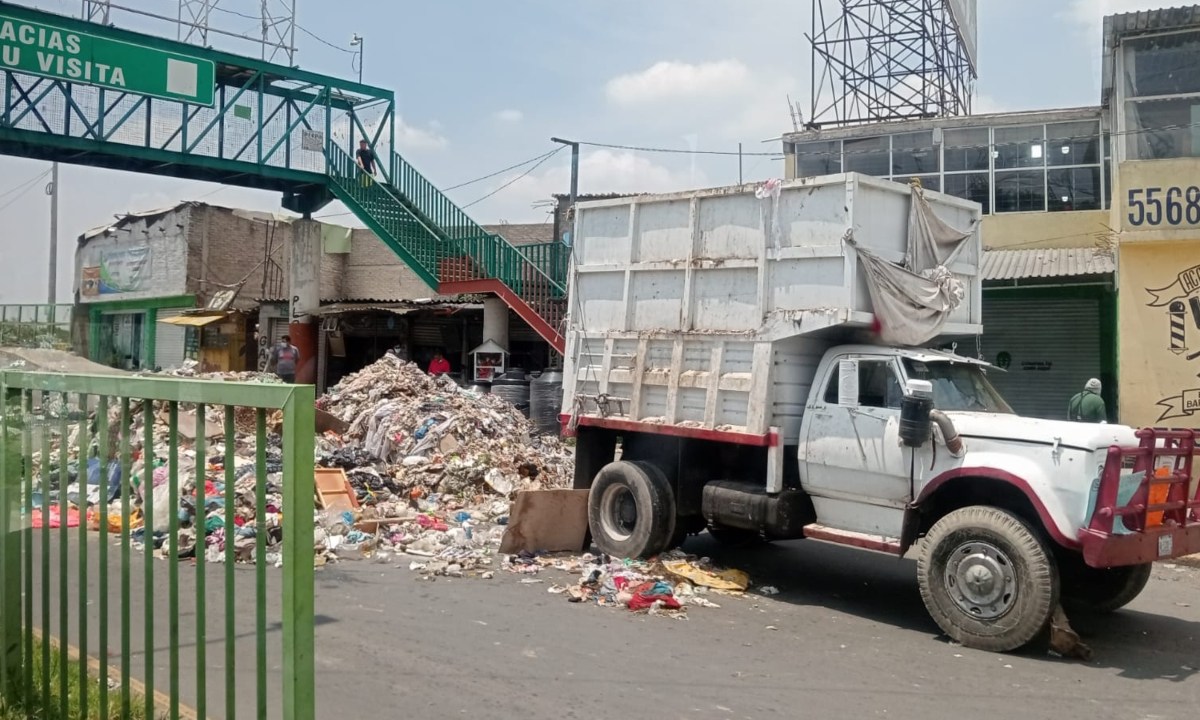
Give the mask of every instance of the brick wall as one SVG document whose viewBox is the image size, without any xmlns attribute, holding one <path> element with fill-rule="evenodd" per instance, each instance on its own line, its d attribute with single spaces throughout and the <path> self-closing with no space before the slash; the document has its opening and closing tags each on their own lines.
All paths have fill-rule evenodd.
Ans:
<svg viewBox="0 0 1200 720">
<path fill-rule="evenodd" d="M 436 296 L 436 291 L 425 283 L 372 232 L 365 229 L 357 229 L 353 232 L 351 253 L 344 255 L 343 297 L 353 299 L 399 300 L 425 298 Z"/>
<path fill-rule="evenodd" d="M 287 277 L 293 227 L 290 223 L 273 221 L 268 214 L 243 212 L 210 205 L 194 204 L 188 210 L 188 288 L 203 304 L 213 292 L 245 280 L 238 304 L 262 298 L 284 299 L 288 296 Z M 322 254 L 321 295 L 323 301 L 368 300 L 394 301 L 433 297 L 437 292 L 425 283 L 368 229 L 354 229 L 350 253 Z M 501 234 L 516 245 L 550 241 L 552 224 L 488 226 L 487 230 Z M 266 249 L 270 242 L 282 282 L 264 284 Z"/>
<path fill-rule="evenodd" d="M 287 294 L 287 264 L 292 228 L 286 223 L 238 214 L 230 209 L 206 205 L 192 207 L 192 221 L 189 226 L 189 289 L 198 295 L 198 302 L 205 303 L 211 293 L 244 281 L 238 304 L 242 305 L 263 295 L 264 275 L 267 271 L 266 254 L 268 243 L 273 249 L 272 258 L 280 266 L 283 280 L 281 294 Z M 281 271 L 271 271 L 278 275 Z"/>
</svg>

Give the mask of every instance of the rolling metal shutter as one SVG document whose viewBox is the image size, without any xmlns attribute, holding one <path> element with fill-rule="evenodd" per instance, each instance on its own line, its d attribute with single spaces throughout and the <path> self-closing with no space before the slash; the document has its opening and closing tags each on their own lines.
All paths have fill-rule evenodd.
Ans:
<svg viewBox="0 0 1200 720">
<path fill-rule="evenodd" d="M 155 365 L 165 370 L 180 368 L 185 358 L 186 350 L 186 339 L 188 328 L 161 322 L 157 322 L 156 332 Z M 176 317 L 181 314 L 181 310 L 167 310 L 159 309 L 157 313 L 157 321 Z"/>
<path fill-rule="evenodd" d="M 1019 297 L 1020 291 L 985 294 L 982 307 L 984 328 L 982 347 L 984 359 L 1003 367 L 1002 354 L 1006 354 L 1008 361 L 1007 373 L 991 372 L 989 378 L 1016 412 L 1024 416 L 1065 420 L 1070 397 L 1081 391 L 1088 378 L 1100 378 L 1101 366 L 1100 305 L 1098 299 L 1032 299 Z"/>
</svg>

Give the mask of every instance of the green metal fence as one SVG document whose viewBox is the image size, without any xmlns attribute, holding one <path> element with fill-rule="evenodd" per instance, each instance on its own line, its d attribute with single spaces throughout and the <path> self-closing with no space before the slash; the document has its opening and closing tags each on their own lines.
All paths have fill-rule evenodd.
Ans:
<svg viewBox="0 0 1200 720">
<path fill-rule="evenodd" d="M 66 304 L 1 304 L 0 309 L 0 347 L 48 348 L 64 350 L 71 348 L 71 326 L 73 306 Z"/>
<path fill-rule="evenodd" d="M 132 704 L 144 702 L 147 717 L 282 717 L 294 720 L 314 719 L 314 388 L 301 386 L 39 373 L 0 372 L 0 459 L 0 692 L 23 707 L 59 705 L 59 716 L 66 718 L 67 672 L 52 672 L 48 637 L 99 662 L 101 676 L 120 679 L 111 692 L 106 682 L 95 685 L 102 717 L 108 717 L 109 692 L 119 694 L 120 717 L 127 717 Z M 189 526 L 195 531 L 194 559 L 180 538 Z M 282 491 L 284 508 L 268 508 L 268 494 Z M 269 509 L 280 519 L 281 532 L 265 527 Z M 87 663 L 80 663 L 79 687 L 87 693 Z M 144 684 L 142 700 L 131 694 L 131 680 Z M 275 411 L 283 411 L 278 437 L 267 431 L 279 419 Z M 79 508 L 77 528 L 69 521 L 73 508 Z M 136 509 L 142 517 L 141 533 L 135 525 Z"/>
</svg>

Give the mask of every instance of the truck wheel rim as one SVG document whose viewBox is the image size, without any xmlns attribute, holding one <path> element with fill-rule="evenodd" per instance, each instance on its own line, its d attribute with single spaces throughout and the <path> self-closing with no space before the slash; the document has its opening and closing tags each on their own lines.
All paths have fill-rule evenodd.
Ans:
<svg viewBox="0 0 1200 720">
<path fill-rule="evenodd" d="M 631 537 L 637 523 L 637 510 L 636 501 L 630 489 L 622 485 L 612 485 L 606 489 L 602 497 L 601 508 L 601 521 L 605 532 L 612 540 L 623 541 Z"/>
<path fill-rule="evenodd" d="M 1003 616 L 1013 607 L 1017 598 L 1017 587 L 1014 567 L 1006 554 L 990 543 L 975 541 L 960 545 L 951 555 L 945 571 L 945 584 L 947 591 L 958 607 L 969 616 L 980 619 L 993 619 Z"/>
</svg>

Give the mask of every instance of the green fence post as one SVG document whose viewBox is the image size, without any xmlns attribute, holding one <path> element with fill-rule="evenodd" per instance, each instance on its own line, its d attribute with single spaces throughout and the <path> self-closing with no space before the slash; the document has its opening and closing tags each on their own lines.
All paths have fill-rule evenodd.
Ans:
<svg viewBox="0 0 1200 720">
<path fill-rule="evenodd" d="M 0 584 L 0 686 L 0 706 L 6 704 L 18 685 L 15 681 L 21 662 L 21 628 L 20 617 L 21 595 L 19 492 L 21 454 L 15 451 L 9 437 L 10 421 L 8 403 L 8 387 L 3 373 L 0 373 L 0 435 Z"/>
<path fill-rule="evenodd" d="M 283 717 L 293 720 L 315 720 L 314 655 L 314 493 L 315 387 L 307 385 L 295 387 L 284 408 L 283 445 L 283 478 L 285 503 L 283 556 Z"/>
</svg>

